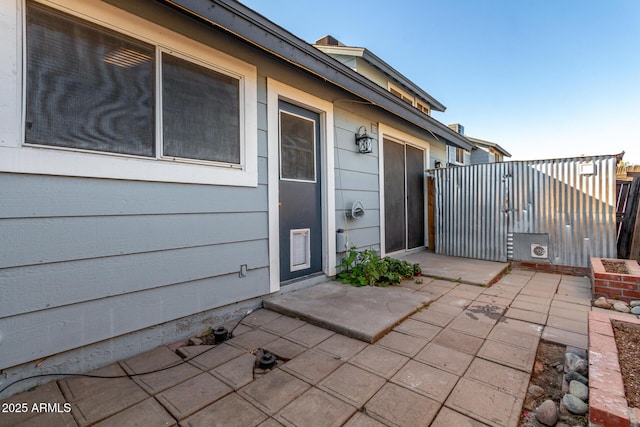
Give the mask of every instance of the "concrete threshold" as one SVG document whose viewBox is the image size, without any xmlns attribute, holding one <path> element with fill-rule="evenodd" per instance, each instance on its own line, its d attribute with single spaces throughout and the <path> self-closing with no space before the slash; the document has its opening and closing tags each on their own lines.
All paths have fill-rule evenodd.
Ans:
<svg viewBox="0 0 640 427">
<path fill-rule="evenodd" d="M 298 318 L 349 337 L 370 343 L 376 342 L 395 326 L 422 307 L 431 302 L 429 295 L 414 293 L 407 289 L 391 287 L 355 287 L 335 282 L 326 282 L 304 289 L 270 298 L 264 301 L 264 308 L 292 317 Z"/>
</svg>

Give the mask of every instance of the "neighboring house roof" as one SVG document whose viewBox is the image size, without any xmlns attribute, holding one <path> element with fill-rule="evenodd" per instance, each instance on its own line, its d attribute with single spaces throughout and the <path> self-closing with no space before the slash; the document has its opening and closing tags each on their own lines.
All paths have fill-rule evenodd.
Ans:
<svg viewBox="0 0 640 427">
<path fill-rule="evenodd" d="M 330 55 L 343 55 L 355 57 L 360 57 L 367 62 L 388 76 L 418 97 L 429 104 L 433 110 L 444 112 L 446 107 L 410 80 L 366 48 L 346 46 L 330 35 L 324 37 L 316 42 L 313 46 Z"/>
<path fill-rule="evenodd" d="M 186 13 L 234 35 L 247 42 L 293 65 L 317 76 L 433 134 L 458 147 L 470 150 L 473 146 L 465 137 L 456 133 L 443 124 L 406 103 L 385 89 L 326 54 L 249 8 L 233 0 L 161 0 L 166 4 L 171 5 Z"/>
<path fill-rule="evenodd" d="M 492 148 L 499 152 L 504 156 L 507 157 L 511 157 L 511 154 L 503 148 L 498 144 L 492 142 L 479 139 L 467 136 L 466 138 L 472 142 L 476 145 L 488 148 Z"/>
</svg>

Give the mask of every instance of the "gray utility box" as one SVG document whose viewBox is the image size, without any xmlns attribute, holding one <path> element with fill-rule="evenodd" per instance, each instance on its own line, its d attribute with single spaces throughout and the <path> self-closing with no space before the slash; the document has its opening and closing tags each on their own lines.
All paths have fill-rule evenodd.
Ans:
<svg viewBox="0 0 640 427">
<path fill-rule="evenodd" d="M 548 262 L 549 258 L 549 234 L 545 233 L 513 233 L 513 260 L 520 261 Z"/>
</svg>

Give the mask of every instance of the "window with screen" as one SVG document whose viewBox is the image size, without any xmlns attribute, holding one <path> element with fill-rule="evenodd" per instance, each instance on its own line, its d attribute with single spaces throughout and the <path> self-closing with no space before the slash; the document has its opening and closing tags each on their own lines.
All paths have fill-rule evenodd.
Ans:
<svg viewBox="0 0 640 427">
<path fill-rule="evenodd" d="M 148 157 L 242 165 L 242 76 L 224 72 L 164 51 L 158 47 L 33 2 L 27 2 L 27 61 L 25 144 Z M 158 120 L 162 123 L 161 129 L 155 124 Z"/>
<path fill-rule="evenodd" d="M 168 54 L 162 53 L 163 155 L 168 156 L 240 164 L 240 122 L 239 111 L 240 105 L 239 80 L 226 75 Z"/>
<path fill-rule="evenodd" d="M 28 3 L 27 14 L 27 81 L 25 139 L 28 143 L 151 157 L 155 156 L 155 97 L 154 92 L 155 50 L 152 46 L 33 3 Z"/>
</svg>

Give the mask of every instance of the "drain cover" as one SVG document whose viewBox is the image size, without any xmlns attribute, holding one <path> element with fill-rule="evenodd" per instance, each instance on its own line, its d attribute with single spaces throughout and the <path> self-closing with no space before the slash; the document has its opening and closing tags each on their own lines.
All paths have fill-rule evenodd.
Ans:
<svg viewBox="0 0 640 427">
<path fill-rule="evenodd" d="M 271 353 L 267 352 L 266 351 L 262 357 L 260 357 L 258 366 L 262 369 L 271 369 L 276 363 L 277 359 L 275 355 Z"/>
<path fill-rule="evenodd" d="M 214 340 L 216 344 L 221 343 L 227 340 L 229 334 L 228 330 L 224 327 L 218 327 L 213 331 L 214 339 Z"/>
</svg>

